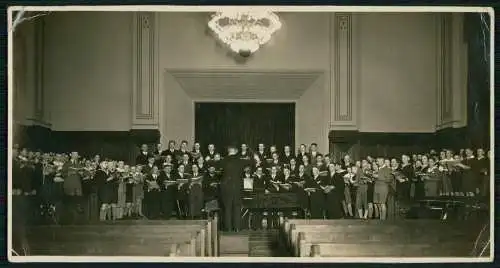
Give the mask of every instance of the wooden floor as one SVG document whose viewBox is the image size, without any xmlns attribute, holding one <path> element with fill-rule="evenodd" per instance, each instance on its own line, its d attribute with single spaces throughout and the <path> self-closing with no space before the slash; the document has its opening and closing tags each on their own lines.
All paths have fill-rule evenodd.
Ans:
<svg viewBox="0 0 500 268">
<path fill-rule="evenodd" d="M 242 231 L 238 233 L 221 233 L 220 246 L 221 257 L 280 257 L 289 256 L 280 246 L 278 242 L 278 234 L 277 230 L 260 230 L 256 231 Z"/>
</svg>

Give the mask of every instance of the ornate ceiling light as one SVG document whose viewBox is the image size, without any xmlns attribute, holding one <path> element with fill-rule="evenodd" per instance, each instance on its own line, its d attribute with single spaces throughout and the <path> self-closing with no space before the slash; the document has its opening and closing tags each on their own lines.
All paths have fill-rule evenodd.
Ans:
<svg viewBox="0 0 500 268">
<path fill-rule="evenodd" d="M 259 49 L 260 46 L 266 44 L 270 39 L 273 33 L 281 28 L 281 23 L 278 16 L 274 13 L 269 11 L 225 11 L 223 12 L 218 12 L 214 14 L 208 24 L 210 28 L 215 34 L 219 40 L 229 47 L 233 51 L 245 57 L 247 57 Z"/>
</svg>

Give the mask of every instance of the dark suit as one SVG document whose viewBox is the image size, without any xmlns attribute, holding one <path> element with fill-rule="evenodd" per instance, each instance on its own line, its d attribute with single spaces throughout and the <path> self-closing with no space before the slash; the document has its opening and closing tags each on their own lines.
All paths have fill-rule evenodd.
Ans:
<svg viewBox="0 0 500 268">
<path fill-rule="evenodd" d="M 290 160 L 293 158 L 294 158 L 296 157 L 292 154 L 288 155 L 284 154 L 281 157 L 281 162 L 285 164 L 289 164 L 288 165 L 290 164 Z"/>
<path fill-rule="evenodd" d="M 179 153 L 178 150 L 172 150 L 168 149 L 164 151 L 163 151 L 161 155 L 164 156 L 170 155 L 172 159 L 172 162 L 177 162 L 176 158 Z"/>
<path fill-rule="evenodd" d="M 176 184 L 170 185 L 166 188 L 165 181 L 174 181 L 175 179 L 171 174 L 167 174 L 163 171 L 162 171 L 159 178 L 158 182 L 160 186 L 160 210 L 163 218 L 168 219 L 171 217 L 172 211 L 175 207 L 176 204 L 177 186 Z"/>
<path fill-rule="evenodd" d="M 194 218 L 200 218 L 201 216 L 202 210 L 204 206 L 203 193 L 202 183 L 191 183 L 189 187 L 189 212 L 191 217 Z M 192 177 L 192 179 L 197 179 L 202 180 L 204 176 L 200 173 L 194 174 L 193 172 Z"/>
<path fill-rule="evenodd" d="M 149 190 L 148 188 L 148 184 L 146 183 L 144 184 L 145 196 L 146 207 L 147 217 L 151 219 L 157 219 L 160 215 L 161 193 L 160 195 L 162 179 L 161 181 L 161 175 L 155 175 L 149 174 L 145 179 L 145 181 L 156 181 L 160 187 L 160 189 L 153 189 Z"/>
<path fill-rule="evenodd" d="M 153 165 L 145 164 L 147 165 L 143 166 L 142 173 L 147 175 L 151 175 L 150 174 L 153 168 L 154 164 Z"/>
<path fill-rule="evenodd" d="M 186 215 L 189 211 L 189 180 L 188 182 L 184 184 L 178 188 L 177 197 L 181 211 L 180 212 L 181 214 Z M 184 179 L 190 179 L 189 175 L 185 173 L 181 176 L 178 172 L 172 175 L 174 176 L 175 180 Z"/>
<path fill-rule="evenodd" d="M 323 217 L 324 197 L 324 193 L 320 186 L 322 182 L 322 178 L 318 176 L 317 178 L 311 177 L 307 180 L 304 186 L 304 188 L 316 188 L 316 191 L 310 193 L 309 198 L 310 203 L 309 208 L 311 214 L 311 218 L 314 219 L 322 219 Z"/>
<path fill-rule="evenodd" d="M 140 153 L 136 158 L 136 165 L 146 165 L 148 163 L 148 159 L 150 156 L 150 154 L 148 153 L 140 152 Z"/>
<path fill-rule="evenodd" d="M 242 189 L 241 178 L 246 162 L 237 155 L 229 155 L 220 162 L 223 172 L 221 179 L 221 190 L 222 200 L 224 207 L 224 218 L 223 222 L 226 230 L 240 229 L 241 211 L 241 191 Z"/>
</svg>

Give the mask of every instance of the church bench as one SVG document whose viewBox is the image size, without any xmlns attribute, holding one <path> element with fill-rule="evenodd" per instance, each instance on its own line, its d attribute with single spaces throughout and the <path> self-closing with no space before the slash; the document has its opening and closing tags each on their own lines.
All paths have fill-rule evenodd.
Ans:
<svg viewBox="0 0 500 268">
<path fill-rule="evenodd" d="M 420 220 L 404 221 L 371 221 L 331 220 L 327 221 L 321 220 L 308 221 L 294 220 L 287 223 L 294 222 L 288 226 L 290 232 L 286 233 L 282 229 L 282 236 L 281 241 L 286 243 L 286 247 L 293 252 L 294 255 L 299 256 L 299 241 L 311 243 L 309 246 L 315 243 L 337 243 L 341 244 L 378 242 L 379 243 L 415 243 L 436 245 L 449 242 L 460 243 L 468 246 L 472 240 L 473 243 L 476 234 L 471 226 L 464 222 L 454 223 L 432 220 L 418 221 Z"/>
<path fill-rule="evenodd" d="M 396 242 L 382 243 L 378 242 L 358 243 L 313 243 L 301 241 L 300 244 L 300 257 L 308 257 L 312 255 L 316 257 L 379 257 L 467 257 L 468 255 L 467 249 L 462 246 L 452 242 L 438 244 L 418 243 L 404 243 Z"/>
<path fill-rule="evenodd" d="M 283 223 L 280 229 L 286 233 L 288 233 L 292 224 L 301 225 L 343 225 L 341 226 L 348 225 L 385 225 L 392 224 L 417 225 L 424 226 L 430 223 L 444 223 L 439 220 L 387 220 L 383 221 L 377 220 L 371 220 L 349 219 L 334 220 L 312 219 L 286 219 Z"/>
<path fill-rule="evenodd" d="M 174 221 L 117 221 L 116 224 L 104 223 L 93 225 L 51 226 L 38 226 L 30 227 L 27 231 L 27 236 L 35 247 L 33 253 L 37 253 L 37 247 L 42 249 L 44 245 L 63 243 L 69 243 L 75 248 L 74 252 L 78 253 L 78 248 L 83 248 L 76 246 L 79 242 L 73 243 L 71 241 L 78 241 L 83 245 L 82 241 L 89 241 L 85 243 L 95 246 L 104 241 L 110 243 L 109 247 L 119 250 L 113 255 L 132 255 L 135 251 L 131 249 L 134 245 L 138 245 L 144 249 L 142 254 L 151 254 L 152 251 L 157 256 L 161 250 L 149 250 L 143 245 L 156 244 L 161 244 L 163 248 L 174 245 L 179 242 L 177 246 L 182 254 L 194 255 L 189 248 L 191 246 L 195 247 L 194 253 L 198 256 L 210 256 L 217 254 L 218 242 L 218 232 L 215 224 L 211 221 L 172 220 Z M 128 243 L 128 247 L 118 246 L 113 247 L 113 243 L 117 244 L 124 243 Z M 106 247 L 99 246 L 97 252 L 107 252 Z M 43 252 L 47 253 L 47 249 L 38 252 Z M 131 252 L 126 254 L 118 251 Z M 187 247 L 183 244 L 193 244 Z M 55 253 L 57 246 L 54 246 Z M 160 255 L 164 257 L 165 253 Z"/>
<path fill-rule="evenodd" d="M 438 236 L 444 234 L 448 237 L 453 237 L 463 235 L 471 232 L 466 229 L 470 227 L 465 224 L 452 224 L 445 222 L 434 220 L 418 221 L 420 220 L 404 221 L 366 221 L 336 220 L 300 221 L 292 220 L 284 223 L 281 232 L 281 240 L 285 242 L 290 247 L 297 243 L 298 232 L 319 232 L 330 233 L 359 234 L 360 238 L 374 234 L 383 235 L 381 234 L 392 235 L 397 234 L 401 236 L 410 234 L 415 237 L 421 235 L 434 234 Z"/>
<path fill-rule="evenodd" d="M 66 241 L 62 242 L 58 241 L 42 242 L 30 243 L 30 255 L 40 255 L 86 256 L 90 255 L 101 256 L 168 256 L 172 255 L 179 256 L 197 256 L 196 243 L 196 236 L 188 234 L 182 237 L 155 239 L 134 239 L 126 238 L 114 239 L 105 241 L 97 239 L 92 239 L 85 241 Z"/>
<path fill-rule="evenodd" d="M 102 232 L 102 225 L 98 233 L 95 228 L 90 228 L 86 230 L 70 230 L 74 228 L 62 228 L 55 232 L 38 233 L 28 232 L 28 240 L 32 254 L 38 255 L 42 254 L 53 255 L 59 252 L 62 255 L 86 255 L 94 252 L 103 255 L 110 253 L 115 256 L 119 255 L 124 256 L 136 254 L 140 256 L 168 256 L 173 245 L 178 244 L 183 256 L 203 256 L 202 252 L 205 252 L 204 235 L 204 230 L 202 226 L 188 226 L 180 230 L 168 230 L 169 225 L 163 225 L 159 228 L 156 226 L 149 225 L 156 231 L 150 232 L 152 229 L 140 228 L 141 230 L 131 232 L 125 228 L 118 228 L 114 227 L 108 232 Z M 188 247 L 182 247 L 188 243 Z M 159 229 L 164 229 L 162 233 Z"/>
<path fill-rule="evenodd" d="M 353 246 L 342 246 L 351 244 L 366 245 L 378 245 L 383 247 L 389 245 L 415 245 L 408 249 L 413 249 L 418 245 L 425 245 L 425 249 L 430 248 L 430 250 L 425 251 L 413 251 L 405 250 L 404 256 L 411 257 L 427 257 L 438 256 L 436 253 L 440 256 L 460 256 L 465 257 L 473 245 L 474 237 L 463 234 L 454 233 L 450 234 L 443 232 L 433 232 L 417 234 L 376 234 L 354 233 L 343 233 L 337 232 L 333 233 L 323 232 L 300 232 L 298 236 L 297 242 L 292 245 L 293 254 L 300 257 L 309 256 L 313 245 L 334 244 L 339 245 L 339 249 L 348 248 Z M 381 254 L 385 254 L 383 250 Z"/>
</svg>

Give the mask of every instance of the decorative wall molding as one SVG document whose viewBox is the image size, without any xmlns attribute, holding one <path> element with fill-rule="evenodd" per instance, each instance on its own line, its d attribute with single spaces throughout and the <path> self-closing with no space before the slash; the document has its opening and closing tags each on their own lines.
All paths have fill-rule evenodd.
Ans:
<svg viewBox="0 0 500 268">
<path fill-rule="evenodd" d="M 159 94 L 158 85 L 158 37 L 157 16 L 151 12 L 140 12 L 135 14 L 134 13 L 133 24 L 133 85 L 132 104 L 133 108 L 132 123 L 132 128 L 158 127 L 158 98 Z"/>
<path fill-rule="evenodd" d="M 25 119 L 25 116 L 28 104 L 26 101 L 28 93 L 27 86 L 26 78 L 27 66 L 27 57 L 26 55 L 27 51 L 26 38 L 21 30 L 17 30 L 13 36 L 15 45 L 13 55 L 13 103 L 14 107 L 13 112 L 13 119 L 17 120 L 23 124 Z"/>
<path fill-rule="evenodd" d="M 354 16 L 349 13 L 334 13 L 330 18 L 330 75 L 331 79 L 330 84 L 330 98 L 331 102 L 330 109 L 330 127 L 333 129 L 339 128 L 346 129 L 357 129 L 357 88 L 355 83 L 354 70 L 353 40 Z"/>
<path fill-rule="evenodd" d="M 437 43 L 436 66 L 438 66 L 437 75 L 437 107 L 436 130 L 451 127 L 462 127 L 466 125 L 467 111 L 467 48 L 463 36 L 463 14 L 457 13 L 440 13 L 435 15 L 437 16 Z"/>
<path fill-rule="evenodd" d="M 467 125 L 467 100 L 468 92 L 467 94 L 468 76 L 468 51 L 464 28 L 465 15 L 461 13 L 453 13 L 452 16 L 451 26 L 452 38 L 452 64 L 451 84 L 453 100 L 452 112 L 453 116 L 453 121 L 455 121 L 454 127 L 463 127 Z"/>
<path fill-rule="evenodd" d="M 35 27 L 35 55 L 34 59 L 35 65 L 35 91 L 34 114 L 37 119 L 44 122 L 45 116 L 44 90 L 43 85 L 44 79 L 43 81 L 44 74 L 43 70 L 44 54 L 44 35 L 45 21 L 42 15 L 42 17 L 36 20 Z"/>
<path fill-rule="evenodd" d="M 277 102 L 285 100 L 295 102 L 304 94 L 325 71 L 298 71 L 272 70 L 268 71 L 258 70 L 245 71 L 233 70 L 181 70 L 167 69 L 166 72 L 171 75 L 190 98 L 194 100 L 201 100 L 208 101 L 213 100 L 228 101 L 233 100 L 248 101 L 253 100 Z"/>
</svg>

